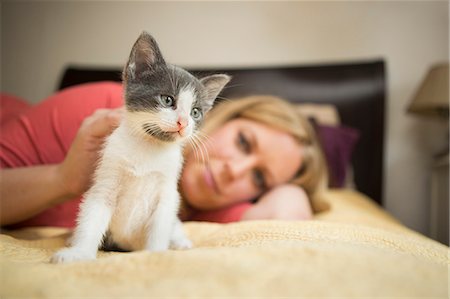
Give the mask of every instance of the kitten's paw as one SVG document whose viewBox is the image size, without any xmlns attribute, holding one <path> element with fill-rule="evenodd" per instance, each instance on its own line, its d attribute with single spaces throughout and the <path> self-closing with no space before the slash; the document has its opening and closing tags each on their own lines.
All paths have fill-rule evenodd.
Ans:
<svg viewBox="0 0 450 299">
<path fill-rule="evenodd" d="M 182 237 L 184 238 L 175 238 L 171 240 L 170 245 L 170 249 L 180 250 L 184 250 L 191 249 L 193 246 L 192 242 L 186 237 Z"/>
<path fill-rule="evenodd" d="M 53 255 L 50 261 L 50 262 L 55 264 L 58 263 L 66 263 L 79 261 L 94 260 L 96 257 L 95 252 L 94 254 L 75 248 L 64 248 Z"/>
<path fill-rule="evenodd" d="M 150 251 L 151 252 L 162 252 L 168 250 L 169 248 L 168 244 L 162 244 L 158 242 L 154 242 L 152 243 L 147 245 L 146 250 Z"/>
</svg>

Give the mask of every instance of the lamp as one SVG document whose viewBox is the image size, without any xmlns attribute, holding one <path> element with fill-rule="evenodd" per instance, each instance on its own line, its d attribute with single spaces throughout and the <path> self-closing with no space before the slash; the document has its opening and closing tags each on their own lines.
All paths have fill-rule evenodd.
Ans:
<svg viewBox="0 0 450 299">
<path fill-rule="evenodd" d="M 426 116 L 434 116 L 442 118 L 448 118 L 449 114 L 449 63 L 434 65 L 428 72 L 428 73 L 415 95 L 408 108 L 408 112 Z"/>
<path fill-rule="evenodd" d="M 408 108 L 408 112 L 420 115 L 433 117 L 439 120 L 445 121 L 447 138 L 444 150 L 434 155 L 431 167 L 431 186 L 429 224 L 429 236 L 445 244 L 449 245 L 449 213 L 449 140 L 449 121 L 449 63 L 434 65 L 428 72 L 425 78 L 421 84 Z"/>
</svg>

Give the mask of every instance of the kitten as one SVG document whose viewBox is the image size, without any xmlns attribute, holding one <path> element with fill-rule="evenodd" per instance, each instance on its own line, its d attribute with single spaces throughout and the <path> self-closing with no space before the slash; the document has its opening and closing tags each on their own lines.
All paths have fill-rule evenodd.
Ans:
<svg viewBox="0 0 450 299">
<path fill-rule="evenodd" d="M 106 140 L 104 149 L 95 174 L 94 184 L 84 196 L 73 237 L 71 247 L 60 250 L 51 259 L 55 263 L 95 259 L 99 247 L 105 242 L 116 245 L 122 249 L 132 251 L 136 250 L 163 251 L 169 248 L 180 249 L 189 248 L 193 245 L 185 235 L 177 215 L 179 204 L 179 196 L 177 185 L 183 161 L 182 152 L 183 145 L 187 139 L 193 135 L 201 123 L 204 115 L 213 105 L 215 99 L 230 79 L 228 75 L 218 74 L 209 76 L 199 80 L 183 69 L 166 63 L 155 40 L 147 33 L 143 32 L 134 45 L 123 73 L 126 109 L 125 118 L 119 126 Z"/>
</svg>

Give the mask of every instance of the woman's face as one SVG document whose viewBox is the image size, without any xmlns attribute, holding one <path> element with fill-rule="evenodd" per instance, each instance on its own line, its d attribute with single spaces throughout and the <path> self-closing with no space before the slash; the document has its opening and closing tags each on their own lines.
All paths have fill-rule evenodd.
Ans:
<svg viewBox="0 0 450 299">
<path fill-rule="evenodd" d="M 194 208 L 205 210 L 218 209 L 234 203 L 251 200 L 257 197 L 267 190 L 277 185 L 288 182 L 300 168 L 302 162 L 301 147 L 292 136 L 287 133 L 254 121 L 239 118 L 229 121 L 210 134 L 208 139 L 204 144 L 206 148 L 208 159 L 201 160 L 202 153 L 193 150 L 187 155 L 181 178 L 180 186 L 183 197 Z"/>
</svg>

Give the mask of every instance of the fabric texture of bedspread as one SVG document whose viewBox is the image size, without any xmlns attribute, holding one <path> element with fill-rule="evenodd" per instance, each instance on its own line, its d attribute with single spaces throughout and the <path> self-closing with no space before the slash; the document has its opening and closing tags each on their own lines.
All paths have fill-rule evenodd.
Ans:
<svg viewBox="0 0 450 299">
<path fill-rule="evenodd" d="M 58 298 L 103 297 L 107 298 L 156 297 L 192 297 L 296 297 L 403 297 L 407 298 L 424 297 L 448 298 L 448 287 L 449 251 L 447 247 L 406 228 L 360 194 L 349 190 L 329 192 L 326 197 L 331 209 L 318 215 L 314 221 L 254 221 L 225 224 L 190 222 L 183 225 L 195 245 L 192 250 L 155 253 L 143 251 L 127 253 L 109 252 L 99 252 L 97 260 L 93 261 L 59 265 L 48 264 L 51 255 L 63 245 L 69 234 L 67 230 L 56 228 L 33 228 L 0 234 L 1 298 Z"/>
</svg>

